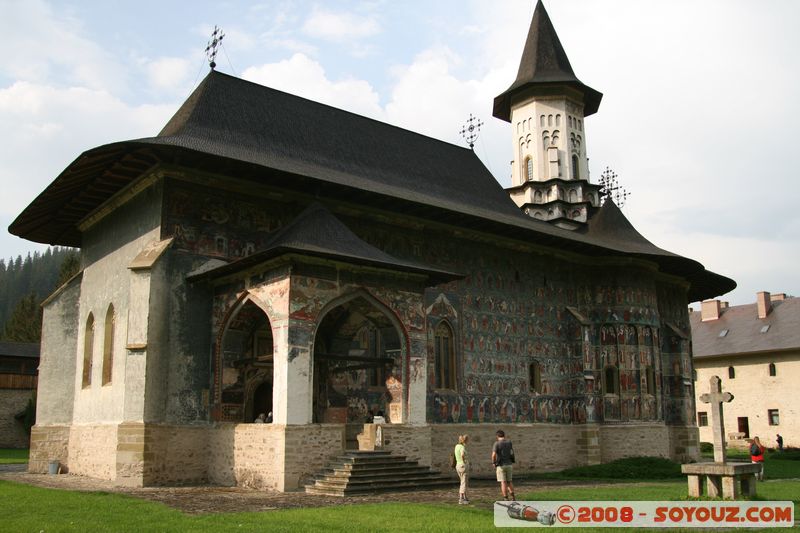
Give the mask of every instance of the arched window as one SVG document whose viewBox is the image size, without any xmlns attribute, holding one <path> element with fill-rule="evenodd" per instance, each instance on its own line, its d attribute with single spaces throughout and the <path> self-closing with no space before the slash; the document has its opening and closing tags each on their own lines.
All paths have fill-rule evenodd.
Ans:
<svg viewBox="0 0 800 533">
<path fill-rule="evenodd" d="M 541 191 L 537 190 L 534 193 L 534 203 L 542 203 L 542 195 Z"/>
<path fill-rule="evenodd" d="M 542 393 L 541 372 L 541 365 L 537 362 L 533 362 L 529 364 L 529 391 L 533 393 Z"/>
<path fill-rule="evenodd" d="M 572 156 L 572 171 L 573 179 L 580 179 L 579 162 L 578 156 L 574 153 Z"/>
<path fill-rule="evenodd" d="M 533 164 L 533 159 L 529 156 L 525 159 L 526 177 L 528 181 L 532 181 L 534 179 Z"/>
<path fill-rule="evenodd" d="M 734 379 L 735 377 L 735 370 L 733 366 L 729 366 L 731 367 L 728 367 L 728 373 L 729 379 Z"/>
<path fill-rule="evenodd" d="M 92 313 L 90 313 L 87 319 L 84 335 L 83 365 L 82 374 L 82 387 L 87 388 L 91 386 L 92 373 L 93 357 L 94 331 L 94 318 Z"/>
<path fill-rule="evenodd" d="M 771 376 L 773 377 L 777 375 L 775 363 L 769 363 L 769 376 Z"/>
<path fill-rule="evenodd" d="M 456 366 L 454 346 L 454 335 L 450 326 L 444 320 L 436 327 L 435 334 L 435 364 L 436 388 L 456 390 Z"/>
<path fill-rule="evenodd" d="M 619 369 L 615 366 L 609 365 L 604 369 L 603 390 L 604 394 L 619 394 Z"/>
<path fill-rule="evenodd" d="M 102 375 L 102 385 L 110 384 L 112 380 L 113 360 L 114 339 L 115 327 L 115 313 L 113 304 L 109 304 L 105 320 L 103 348 Z"/>
</svg>

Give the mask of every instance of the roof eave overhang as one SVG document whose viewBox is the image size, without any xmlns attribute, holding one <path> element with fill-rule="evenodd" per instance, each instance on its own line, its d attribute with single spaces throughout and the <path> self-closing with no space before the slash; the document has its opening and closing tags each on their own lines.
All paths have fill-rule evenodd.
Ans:
<svg viewBox="0 0 800 533">
<path fill-rule="evenodd" d="M 603 95 L 599 92 L 577 80 L 553 80 L 551 81 L 535 81 L 519 84 L 515 84 L 494 99 L 493 108 L 493 116 L 507 122 L 511 122 L 511 108 L 515 99 L 520 97 L 524 98 L 536 96 L 555 95 L 567 88 L 564 95 L 568 96 L 571 91 L 577 91 L 578 97 L 584 104 L 583 115 L 587 117 L 597 112 Z"/>
</svg>

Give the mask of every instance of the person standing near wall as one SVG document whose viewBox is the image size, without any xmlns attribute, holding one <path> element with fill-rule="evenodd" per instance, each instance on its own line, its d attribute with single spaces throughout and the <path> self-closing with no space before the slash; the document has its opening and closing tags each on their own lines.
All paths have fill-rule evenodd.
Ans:
<svg viewBox="0 0 800 533">
<path fill-rule="evenodd" d="M 762 445 L 758 436 L 755 436 L 750 447 L 751 461 L 756 464 L 760 464 L 760 470 L 757 475 L 758 481 L 763 481 L 764 477 L 764 455 L 765 447 Z"/>
<path fill-rule="evenodd" d="M 454 452 L 456 464 L 455 468 L 460 480 L 459 497 L 459 505 L 465 505 L 470 503 L 467 497 L 467 491 L 469 471 L 469 464 L 466 446 L 468 441 L 468 435 L 460 435 L 458 438 L 458 444 L 454 447 Z"/>
<path fill-rule="evenodd" d="M 516 501 L 512 479 L 512 466 L 515 461 L 513 447 L 511 441 L 506 438 L 503 430 L 496 431 L 496 441 L 493 446 L 492 457 L 492 462 L 496 469 L 497 480 L 501 485 L 501 492 L 504 500 Z"/>
</svg>

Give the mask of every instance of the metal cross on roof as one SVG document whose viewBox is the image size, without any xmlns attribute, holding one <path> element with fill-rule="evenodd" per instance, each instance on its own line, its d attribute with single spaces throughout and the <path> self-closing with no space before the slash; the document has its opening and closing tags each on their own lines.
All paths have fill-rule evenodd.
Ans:
<svg viewBox="0 0 800 533">
<path fill-rule="evenodd" d="M 705 393 L 700 396 L 701 402 L 710 404 L 712 417 L 714 456 L 715 463 L 726 463 L 723 409 L 722 403 L 732 402 L 734 396 L 728 392 L 722 392 L 721 385 L 721 379 L 717 376 L 712 376 L 710 379 L 709 393 Z"/>
<path fill-rule="evenodd" d="M 601 175 L 599 183 L 601 187 L 599 192 L 602 199 L 611 198 L 618 207 L 623 207 L 630 193 L 623 187 L 618 184 L 617 175 L 611 168 L 607 167 Z"/>
<path fill-rule="evenodd" d="M 216 66 L 215 60 L 218 50 L 225 35 L 222 30 L 215 25 L 211 37 L 205 50 L 209 61 L 210 68 L 213 70 Z"/>
<path fill-rule="evenodd" d="M 481 120 L 471 114 L 470 114 L 469 118 L 463 126 L 460 133 L 467 142 L 470 148 L 474 150 L 474 144 L 478 136 L 480 128 L 483 124 Z"/>
</svg>

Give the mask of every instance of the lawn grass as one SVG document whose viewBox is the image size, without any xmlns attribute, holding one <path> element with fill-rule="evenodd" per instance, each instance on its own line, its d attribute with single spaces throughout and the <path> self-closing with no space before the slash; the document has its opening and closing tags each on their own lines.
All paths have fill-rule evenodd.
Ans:
<svg viewBox="0 0 800 533">
<path fill-rule="evenodd" d="M 0 464 L 19 464 L 28 462 L 29 454 L 29 449 L 8 449 L 0 448 Z"/>
<path fill-rule="evenodd" d="M 666 480 L 683 478 L 679 464 L 664 458 L 656 457 L 636 457 L 621 459 L 608 463 L 596 465 L 576 467 L 557 472 L 537 474 L 537 477 L 548 479 L 566 479 L 617 480 Z"/>
<path fill-rule="evenodd" d="M 436 504 L 387 503 L 282 510 L 257 512 L 186 515 L 162 504 L 117 494 L 75 492 L 41 488 L 0 480 L 0 498 L 6 511 L 0 525 L 0 531 L 27 532 L 126 532 L 173 531 L 178 532 L 311 531 L 352 532 L 361 531 L 455 531 L 494 531 L 492 512 L 486 509 L 453 505 Z M 528 500 L 686 500 L 686 484 L 679 482 L 645 484 L 620 484 L 616 486 L 563 488 L 518 495 Z M 796 508 L 800 497 L 800 481 L 777 481 L 758 485 L 759 500 L 793 500 Z M 609 533 L 615 529 L 606 528 L 598 531 Z"/>
<path fill-rule="evenodd" d="M 800 479 L 800 453 L 794 450 L 788 450 L 784 452 L 768 452 L 765 456 L 764 469 L 766 479 Z M 726 449 L 726 456 L 729 461 L 744 462 L 750 462 L 750 457 L 747 450 L 731 449 Z M 702 455 L 705 459 L 713 459 L 713 453 L 704 452 Z"/>
<path fill-rule="evenodd" d="M 6 511 L 0 525 L 0 531 L 27 532 L 113 532 L 118 533 L 159 531 L 189 532 L 268 531 L 272 532 L 319 531 L 344 532 L 389 530 L 402 532 L 423 531 L 494 531 L 492 512 L 458 505 L 411 504 L 399 503 L 391 504 L 350 505 L 260 512 L 205 514 L 197 516 L 187 515 L 161 504 L 122 495 L 103 493 L 84 493 L 40 488 L 0 480 L 0 498 Z"/>
</svg>

